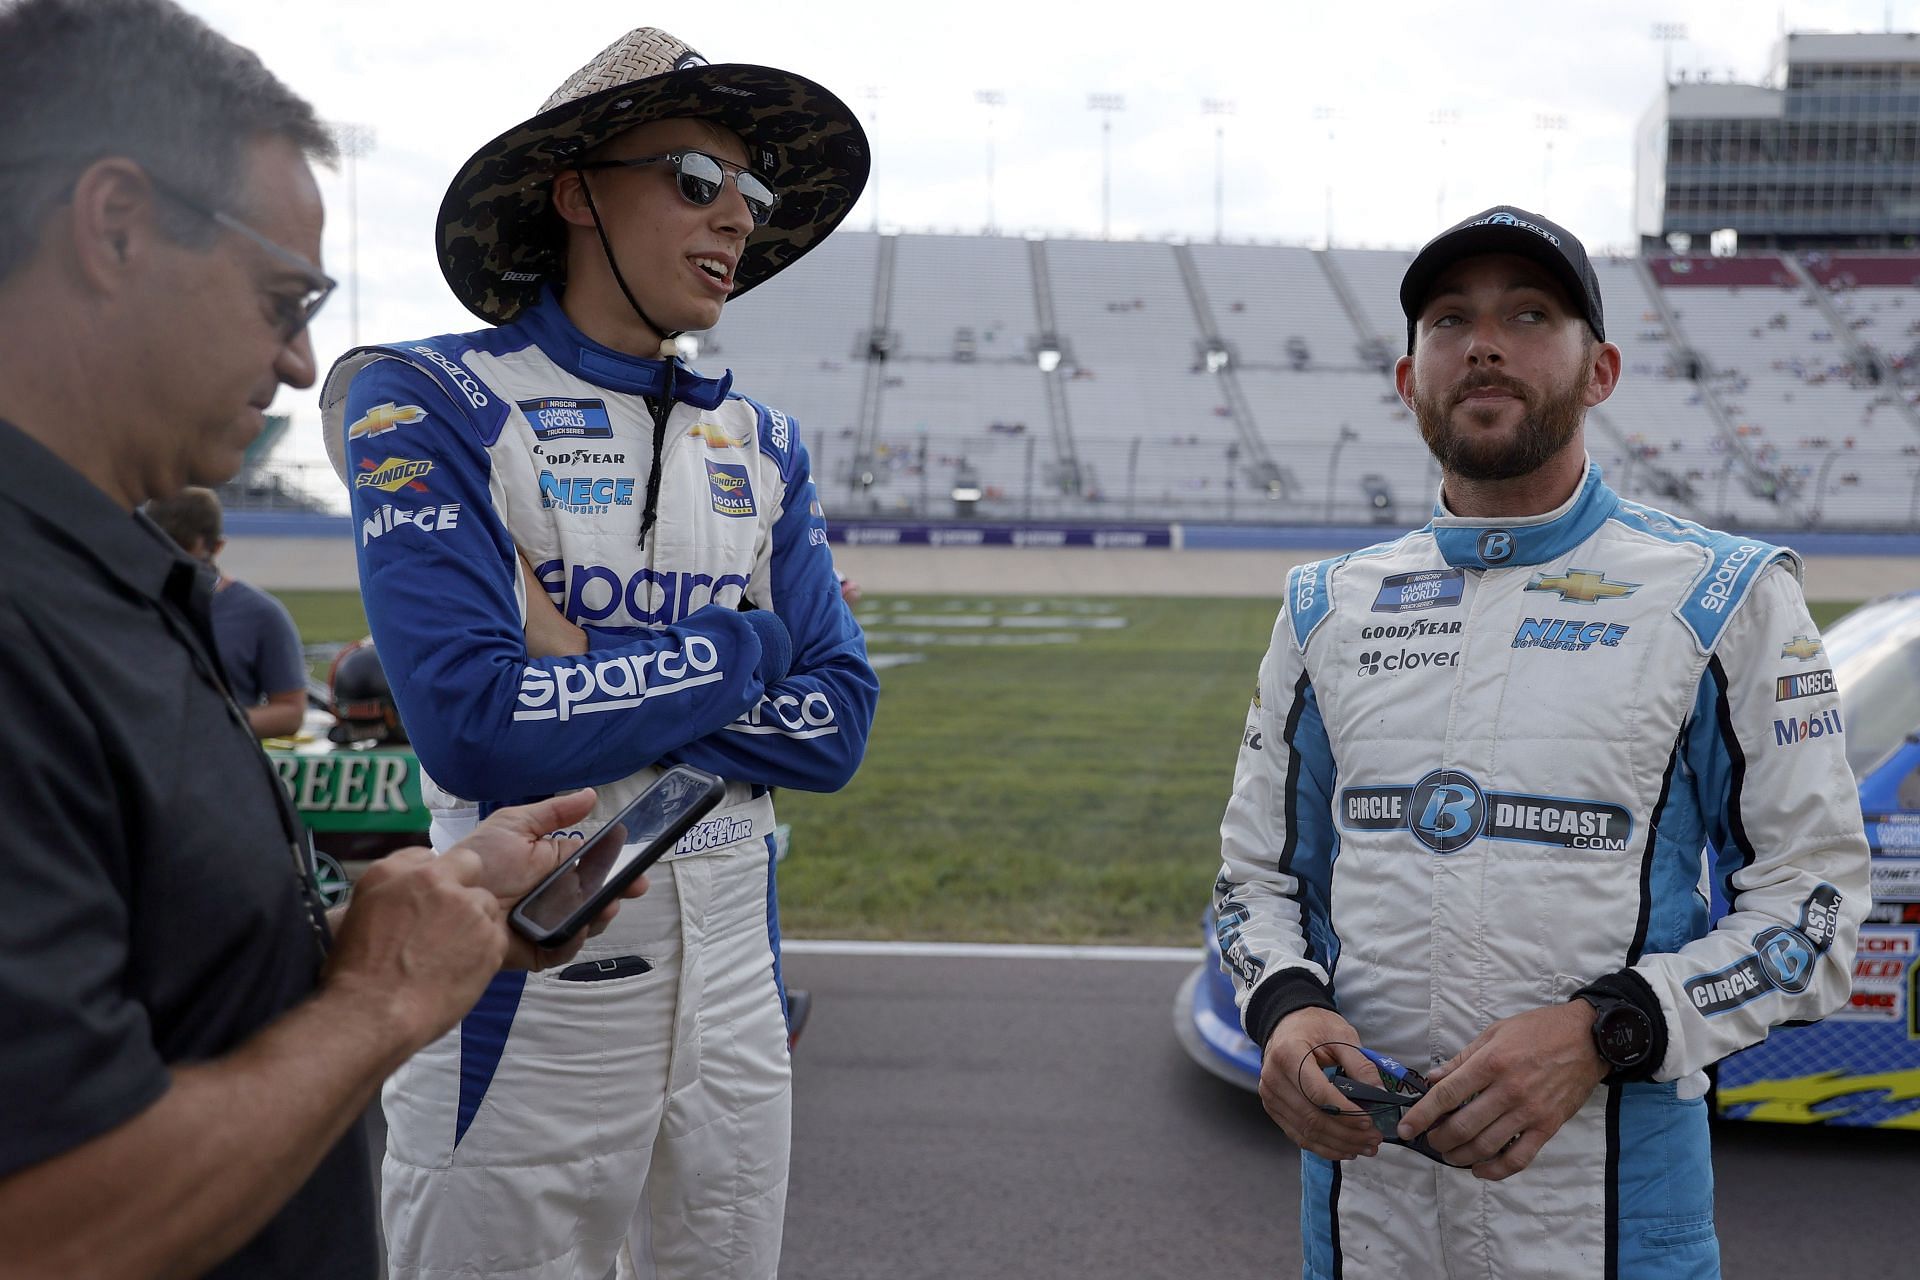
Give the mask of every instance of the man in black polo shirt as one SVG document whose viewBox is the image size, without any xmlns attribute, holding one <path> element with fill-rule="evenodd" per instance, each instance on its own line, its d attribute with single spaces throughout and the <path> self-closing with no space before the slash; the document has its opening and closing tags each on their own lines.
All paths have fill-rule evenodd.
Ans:
<svg viewBox="0 0 1920 1280">
<path fill-rule="evenodd" d="M 291 807 L 220 676 L 208 614 L 211 577 L 136 511 L 144 500 L 232 477 L 279 384 L 310 387 L 316 374 L 305 325 L 331 284 L 317 268 L 323 210 L 307 158 L 330 159 L 334 145 L 311 111 L 249 55 L 164 0 L 30 0 L 0 4 L 0 548 L 0 1131 L 0 1271 L 35 1276 L 373 1277 L 377 1264 L 362 1113 L 387 1073 L 458 1020 L 500 966 L 565 958 L 510 943 L 503 911 L 564 853 L 542 834 L 584 819 L 591 792 L 502 813 L 445 856 L 406 850 L 375 866 L 331 932 L 317 906 Z"/>
</svg>

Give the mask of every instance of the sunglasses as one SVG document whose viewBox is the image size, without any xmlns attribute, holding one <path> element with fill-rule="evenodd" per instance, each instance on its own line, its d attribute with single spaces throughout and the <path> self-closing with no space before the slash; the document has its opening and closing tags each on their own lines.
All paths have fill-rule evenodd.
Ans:
<svg viewBox="0 0 1920 1280">
<path fill-rule="evenodd" d="M 284 266 L 304 278 L 305 287 L 298 296 L 283 293 L 271 295 L 270 302 L 277 327 L 284 342 L 290 343 L 305 330 L 335 289 L 336 282 L 312 265 L 305 257 L 282 246 L 236 217 L 202 203 L 150 171 L 148 177 L 158 191 L 186 209 L 251 242 Z"/>
<path fill-rule="evenodd" d="M 703 207 L 710 206 L 718 197 L 726 177 L 731 174 L 736 188 L 746 204 L 755 226 L 765 226 L 779 197 L 766 182 L 745 168 L 696 150 L 677 150 L 668 153 L 627 159 L 587 161 L 569 166 L 580 171 L 635 168 L 664 163 L 673 167 L 679 192 L 689 203 Z"/>
</svg>

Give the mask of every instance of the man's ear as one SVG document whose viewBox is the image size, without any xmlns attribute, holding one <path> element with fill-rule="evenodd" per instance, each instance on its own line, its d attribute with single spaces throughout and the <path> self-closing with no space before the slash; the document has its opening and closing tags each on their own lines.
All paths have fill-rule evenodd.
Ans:
<svg viewBox="0 0 1920 1280">
<path fill-rule="evenodd" d="M 1394 371 L 1396 389 L 1402 402 L 1409 410 L 1413 409 L 1414 386 L 1413 381 L 1413 362 L 1411 356 L 1401 356 L 1396 361 Z"/>
<path fill-rule="evenodd" d="M 111 156 L 99 159 L 80 173 L 67 206 L 67 239 L 77 271 L 88 284 L 105 293 L 119 290 L 130 269 L 140 267 L 157 234 L 156 190 L 144 170 L 131 159 Z"/>
<path fill-rule="evenodd" d="M 555 211 L 562 220 L 570 224 L 591 227 L 595 221 L 584 189 L 585 177 L 579 170 L 567 169 L 556 174 L 552 183 L 552 201 Z"/>
</svg>

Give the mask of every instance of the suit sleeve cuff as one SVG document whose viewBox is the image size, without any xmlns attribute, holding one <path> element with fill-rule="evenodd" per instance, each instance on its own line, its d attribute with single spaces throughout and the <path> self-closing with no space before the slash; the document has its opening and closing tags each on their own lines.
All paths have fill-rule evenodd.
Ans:
<svg viewBox="0 0 1920 1280">
<path fill-rule="evenodd" d="M 1657 996 L 1645 978 L 1634 969 L 1628 968 L 1601 977 L 1575 993 L 1575 997 L 1591 994 L 1626 1001 L 1641 1009 L 1648 1017 L 1652 1030 L 1650 1050 L 1646 1059 L 1640 1066 L 1616 1073 L 1612 1078 L 1627 1081 L 1652 1081 L 1666 1059 L 1669 1042 L 1668 1026 Z"/>
<path fill-rule="evenodd" d="M 1331 988 L 1311 973 L 1300 969 L 1289 969 L 1280 972 L 1258 986 L 1249 999 L 1243 1019 L 1244 1028 L 1258 1049 L 1264 1053 L 1266 1044 L 1277 1024 L 1288 1015 L 1300 1009 L 1313 1007 L 1337 1010 Z"/>
</svg>

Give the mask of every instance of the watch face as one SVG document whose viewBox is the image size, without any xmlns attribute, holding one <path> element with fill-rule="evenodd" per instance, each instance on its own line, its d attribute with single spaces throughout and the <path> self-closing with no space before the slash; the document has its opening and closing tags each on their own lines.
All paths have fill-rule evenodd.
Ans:
<svg viewBox="0 0 1920 1280">
<path fill-rule="evenodd" d="M 1623 1068 L 1638 1065 L 1650 1052 L 1651 1030 L 1646 1014 L 1631 1005 L 1618 1005 L 1604 1011 L 1595 1021 L 1594 1032 L 1597 1045 L 1603 1058 L 1613 1066 Z"/>
</svg>

